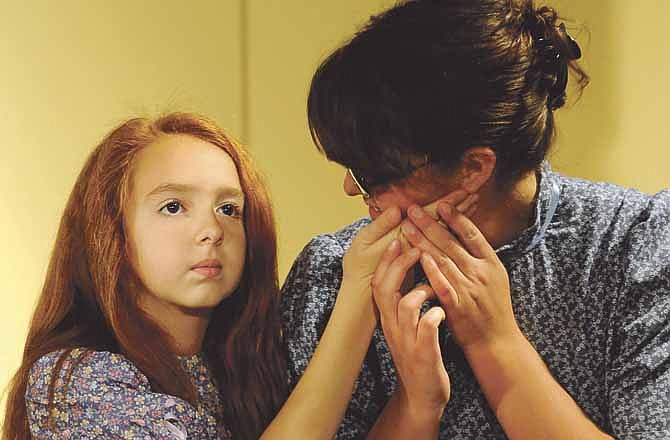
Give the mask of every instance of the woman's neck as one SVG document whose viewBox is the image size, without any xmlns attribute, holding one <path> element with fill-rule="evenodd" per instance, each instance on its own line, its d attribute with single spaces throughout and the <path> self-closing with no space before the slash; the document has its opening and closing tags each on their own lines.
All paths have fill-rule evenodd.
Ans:
<svg viewBox="0 0 670 440">
<path fill-rule="evenodd" d="M 492 182 L 480 191 L 480 197 L 477 210 L 472 216 L 473 221 L 490 243 L 492 247 L 496 248 L 509 243 L 518 237 L 530 224 L 534 202 L 538 188 L 538 180 L 535 172 L 531 172 L 516 183 L 505 195 L 496 190 L 494 182 Z"/>
</svg>

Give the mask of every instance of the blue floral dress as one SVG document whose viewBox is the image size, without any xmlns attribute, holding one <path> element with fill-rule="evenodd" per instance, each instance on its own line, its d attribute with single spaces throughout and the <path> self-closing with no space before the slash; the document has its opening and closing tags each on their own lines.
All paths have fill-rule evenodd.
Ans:
<svg viewBox="0 0 670 440">
<path fill-rule="evenodd" d="M 124 356 L 108 352 L 91 351 L 85 355 L 83 349 L 75 349 L 68 355 L 55 382 L 54 404 L 52 424 L 48 424 L 48 393 L 53 369 L 63 351 L 53 352 L 42 357 L 31 367 L 25 396 L 31 435 L 36 439 L 171 439 L 230 439 L 231 435 L 222 422 L 223 410 L 218 391 L 210 372 L 201 356 L 195 355 L 180 358 L 184 367 L 191 375 L 198 394 L 198 403 L 196 407 L 177 397 L 152 391 L 148 379 Z M 73 370 L 71 365 L 84 354 Z M 71 376 L 67 382 L 67 375 L 71 370 Z"/>
</svg>

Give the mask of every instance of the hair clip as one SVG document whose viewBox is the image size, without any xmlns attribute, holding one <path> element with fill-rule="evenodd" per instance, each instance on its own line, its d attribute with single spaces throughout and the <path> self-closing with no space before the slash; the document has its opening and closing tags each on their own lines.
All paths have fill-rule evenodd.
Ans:
<svg viewBox="0 0 670 440">
<path fill-rule="evenodd" d="M 550 109 L 554 110 L 564 105 L 566 98 L 566 90 L 568 79 L 568 62 L 581 58 L 581 50 L 575 39 L 568 33 L 564 23 L 556 27 L 560 40 L 565 43 L 559 46 L 565 48 L 562 52 L 552 38 L 546 36 L 546 28 L 543 21 L 537 19 L 531 28 L 532 35 L 535 41 L 540 61 L 540 67 L 545 72 L 556 75 L 556 80 L 550 88 L 548 92 L 549 96 L 548 103 Z"/>
<path fill-rule="evenodd" d="M 556 81 L 549 91 L 549 96 L 548 105 L 551 110 L 555 110 L 563 106 L 566 100 L 566 91 L 568 80 L 568 62 L 574 60 L 581 58 L 581 50 L 576 41 L 567 31 L 564 22 L 558 26 L 558 32 L 563 42 L 567 42 L 567 52 L 562 55 L 559 53 L 557 69 L 555 71 L 557 76 Z M 565 62 L 560 62 L 560 59 L 564 54 L 566 59 Z"/>
<path fill-rule="evenodd" d="M 581 49 L 576 40 L 568 33 L 564 23 L 561 23 L 558 27 L 559 33 L 567 38 L 562 39 L 568 42 L 568 48 L 570 51 L 570 55 L 569 60 L 576 60 L 581 58 L 582 54 Z"/>
</svg>

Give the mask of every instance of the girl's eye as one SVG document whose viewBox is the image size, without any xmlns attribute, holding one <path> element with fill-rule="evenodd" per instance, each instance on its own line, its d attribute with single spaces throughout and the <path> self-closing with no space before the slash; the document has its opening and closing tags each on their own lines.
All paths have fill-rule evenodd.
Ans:
<svg viewBox="0 0 670 440">
<path fill-rule="evenodd" d="M 222 205 L 217 208 L 217 211 L 227 216 L 238 217 L 240 216 L 240 208 L 236 205 L 232 203 L 227 203 Z"/>
<path fill-rule="evenodd" d="M 171 201 L 165 205 L 160 209 L 160 212 L 170 215 L 175 215 L 179 213 L 182 209 L 182 206 L 180 202 L 175 201 Z"/>
</svg>

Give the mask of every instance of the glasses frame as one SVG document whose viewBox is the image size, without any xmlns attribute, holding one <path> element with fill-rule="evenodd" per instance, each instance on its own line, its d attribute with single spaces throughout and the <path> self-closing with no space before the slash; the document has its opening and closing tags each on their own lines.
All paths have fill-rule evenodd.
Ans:
<svg viewBox="0 0 670 440">
<path fill-rule="evenodd" d="M 349 174 L 356 186 L 358 191 L 362 195 L 363 199 L 368 199 L 372 196 L 370 194 L 363 186 L 359 181 L 356 176 L 354 172 L 351 168 L 347 168 L 347 170 Z"/>
</svg>

